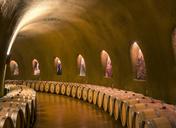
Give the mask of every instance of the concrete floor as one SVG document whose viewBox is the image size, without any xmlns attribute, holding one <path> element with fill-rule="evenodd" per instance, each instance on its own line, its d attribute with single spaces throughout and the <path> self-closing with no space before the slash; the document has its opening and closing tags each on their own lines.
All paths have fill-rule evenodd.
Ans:
<svg viewBox="0 0 176 128">
<path fill-rule="evenodd" d="M 105 111 L 99 109 L 95 106 L 86 102 L 82 101 L 69 97 L 60 95 L 56 95 L 44 93 L 38 93 L 37 96 L 37 119 L 34 128 L 122 128 L 121 123 L 120 125 L 119 121 L 114 121 L 114 119 L 107 114 L 109 113 L 103 112 Z"/>
</svg>

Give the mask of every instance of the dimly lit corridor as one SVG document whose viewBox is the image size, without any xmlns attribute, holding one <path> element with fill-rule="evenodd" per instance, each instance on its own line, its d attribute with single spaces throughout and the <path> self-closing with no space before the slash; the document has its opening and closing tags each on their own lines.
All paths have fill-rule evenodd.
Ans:
<svg viewBox="0 0 176 128">
<path fill-rule="evenodd" d="M 176 128 L 176 0 L 117 0 L 0 0 L 0 101 L 0 128 L 95 128 L 126 128 Z"/>
</svg>

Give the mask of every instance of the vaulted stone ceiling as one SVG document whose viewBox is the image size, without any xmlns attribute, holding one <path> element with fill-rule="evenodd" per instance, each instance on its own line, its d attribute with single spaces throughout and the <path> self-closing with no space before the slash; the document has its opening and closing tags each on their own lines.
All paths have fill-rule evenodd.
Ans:
<svg viewBox="0 0 176 128">
<path fill-rule="evenodd" d="M 1 40 L 0 47 L 4 47 L 4 42 L 9 43 L 9 39 L 16 29 L 18 35 L 12 48 L 12 58 L 17 60 L 21 69 L 21 75 L 19 79 L 28 79 L 32 78 L 31 62 L 33 58 L 38 58 L 42 70 L 41 79 L 45 80 L 81 81 L 82 82 L 94 83 L 108 85 L 112 85 L 119 88 L 123 88 L 142 92 L 155 97 L 161 98 L 168 101 L 172 101 L 176 97 L 172 95 L 175 92 L 176 88 L 174 87 L 176 74 L 174 67 L 174 63 L 171 40 L 171 33 L 176 24 L 176 1 L 174 0 L 161 1 L 155 0 L 132 0 L 134 1 L 126 0 L 8 0 L 8 2 L 2 1 L 2 17 L 0 22 L 2 27 L 0 33 Z M 130 56 L 130 47 L 132 41 L 138 41 L 145 58 L 147 70 L 147 81 L 145 82 L 134 81 L 133 78 Z M 113 79 L 104 79 L 103 72 L 100 60 L 100 53 L 102 50 L 106 50 L 111 58 L 113 66 Z M 87 78 L 84 79 L 77 77 L 78 72 L 76 68 L 76 59 L 78 54 L 81 54 L 85 60 L 87 68 Z M 58 78 L 53 67 L 53 59 L 54 55 L 60 57 L 63 64 L 63 76 Z M 7 21 L 12 25 L 8 31 L 9 24 L 3 23 Z M 165 86 L 169 87 L 167 91 L 165 91 Z M 5 37 L 3 32 L 7 32 Z M 8 74 L 6 78 L 11 78 Z M 9 45 L 5 45 L 6 49 Z"/>
</svg>

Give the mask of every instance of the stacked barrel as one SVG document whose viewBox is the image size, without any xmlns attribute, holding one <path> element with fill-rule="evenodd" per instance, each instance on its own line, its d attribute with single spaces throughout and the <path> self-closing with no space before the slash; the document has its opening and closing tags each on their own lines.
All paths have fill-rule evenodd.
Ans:
<svg viewBox="0 0 176 128">
<path fill-rule="evenodd" d="M 4 97 L 0 98 L 0 128 L 30 128 L 33 126 L 36 116 L 36 93 L 34 90 L 22 85 L 12 84 L 7 83 L 5 87 L 8 91 L 8 92 Z"/>
<path fill-rule="evenodd" d="M 119 119 L 124 127 L 133 128 L 176 128 L 176 108 L 174 105 L 170 105 L 162 102 L 162 101 L 154 99 L 151 98 L 135 92 L 116 89 L 100 86 L 86 84 L 74 83 L 59 82 L 47 81 L 22 81 L 24 82 L 19 82 L 17 83 L 22 83 L 26 85 L 28 87 L 32 88 L 37 91 L 56 94 L 61 95 L 71 96 L 71 97 L 88 102 L 95 105 L 99 108 L 104 110 L 105 112 L 109 112 L 109 115 L 113 117 L 115 120 Z M 8 81 L 9 84 L 12 81 Z M 14 80 L 12 83 L 15 84 Z"/>
</svg>

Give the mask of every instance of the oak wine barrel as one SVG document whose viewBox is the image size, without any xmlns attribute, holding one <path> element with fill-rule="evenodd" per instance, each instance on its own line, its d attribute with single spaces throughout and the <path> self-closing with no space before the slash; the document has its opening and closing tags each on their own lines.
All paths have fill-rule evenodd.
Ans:
<svg viewBox="0 0 176 128">
<path fill-rule="evenodd" d="M 14 128 L 13 122 L 11 118 L 9 117 L 3 116 L 5 115 L 0 115 L 0 128 Z"/>
<path fill-rule="evenodd" d="M 119 119 L 119 117 L 121 110 L 121 105 L 122 103 L 120 99 L 116 97 L 115 99 L 114 106 L 114 116 L 115 120 Z"/>
<path fill-rule="evenodd" d="M 6 114 L 5 113 L 6 116 L 11 118 L 13 122 L 14 128 L 25 128 L 24 116 L 23 112 L 20 108 L 16 107 L 10 107 L 6 108 L 8 107 L 5 108 L 5 106 L 3 107 L 2 108 L 3 104 L 1 107 L 0 115 L 4 114 L 2 115 L 4 115 L 5 112 Z"/>
<path fill-rule="evenodd" d="M 77 85 L 73 85 L 71 91 L 71 95 L 74 99 L 76 97 L 77 91 Z"/>
<path fill-rule="evenodd" d="M 44 87 L 45 92 L 48 93 L 50 89 L 50 85 L 51 83 L 50 82 L 46 82 L 45 86 Z"/>
<path fill-rule="evenodd" d="M 83 92 L 83 100 L 86 101 L 87 101 L 88 97 L 88 92 L 89 88 L 88 87 L 84 87 Z"/>
<path fill-rule="evenodd" d="M 50 85 L 50 91 L 53 95 L 55 93 L 55 89 L 56 83 L 53 83 L 53 81 Z"/>
<path fill-rule="evenodd" d="M 38 91 L 39 91 L 40 87 L 40 84 L 44 83 L 39 81 L 38 81 L 36 82 L 35 83 L 35 90 Z"/>
<path fill-rule="evenodd" d="M 56 94 L 60 94 L 60 84 L 58 82 L 55 87 L 55 90 Z"/>
<path fill-rule="evenodd" d="M 148 109 L 144 109 L 142 110 L 137 112 L 137 114 L 135 111 L 134 118 L 134 122 L 135 120 L 134 124 L 134 128 L 141 128 L 142 126 L 143 121 L 151 119 L 156 118 L 160 116 L 158 112 L 154 109 L 150 108 L 146 108 Z"/>
<path fill-rule="evenodd" d="M 132 105 L 139 103 L 139 100 L 135 99 L 126 99 L 128 100 L 124 100 L 122 101 L 121 114 L 121 122 L 123 127 L 125 127 L 127 123 L 127 120 L 128 116 L 127 118 L 128 115 L 129 110 L 128 112 L 129 109 L 129 106 Z"/>
<path fill-rule="evenodd" d="M 115 98 L 112 94 L 109 99 L 109 108 L 108 106 L 109 115 L 112 116 L 114 112 L 114 110 Z"/>
<path fill-rule="evenodd" d="M 62 83 L 61 86 L 61 94 L 64 95 L 66 94 L 66 89 L 67 85 L 64 83 Z"/>
<path fill-rule="evenodd" d="M 92 103 L 93 99 L 93 89 L 89 89 L 88 92 L 88 102 L 91 103 Z"/>
<path fill-rule="evenodd" d="M 93 91 L 93 104 L 96 105 L 97 103 L 97 102 L 99 91 L 100 90 L 96 89 Z"/>
<path fill-rule="evenodd" d="M 144 121 L 142 125 L 142 128 L 175 128 L 173 127 L 172 127 L 170 122 L 169 121 L 166 117 L 158 117 L 156 118 Z"/>
<path fill-rule="evenodd" d="M 41 82 L 40 85 L 39 89 L 41 91 L 39 92 L 44 92 L 44 90 L 45 82 Z"/>
<path fill-rule="evenodd" d="M 108 103 L 109 105 L 110 94 L 109 93 L 105 93 L 104 95 L 103 102 L 103 108 L 106 113 L 107 111 L 109 106 Z"/>
<path fill-rule="evenodd" d="M 71 94 L 72 85 L 70 84 L 68 84 L 66 90 L 66 95 L 68 96 L 72 95 Z"/>
<path fill-rule="evenodd" d="M 35 90 L 36 90 L 35 85 L 37 84 L 35 82 L 31 82 L 31 83 L 30 87 Z"/>
<path fill-rule="evenodd" d="M 97 104 L 99 108 L 101 108 L 103 103 L 104 96 L 104 92 L 102 91 L 101 90 L 98 94 L 98 100 Z"/>
<path fill-rule="evenodd" d="M 29 80 L 27 83 L 26 81 L 26 86 L 30 88 L 31 88 L 31 82 Z"/>
<path fill-rule="evenodd" d="M 83 98 L 82 97 L 83 86 L 79 86 L 77 90 L 77 98 L 79 99 Z"/>
</svg>

